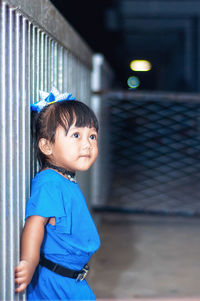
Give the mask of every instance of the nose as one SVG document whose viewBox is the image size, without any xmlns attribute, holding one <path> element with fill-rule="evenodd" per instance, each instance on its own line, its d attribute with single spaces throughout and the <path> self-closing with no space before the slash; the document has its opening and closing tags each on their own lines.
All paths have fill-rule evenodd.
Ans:
<svg viewBox="0 0 200 301">
<path fill-rule="evenodd" d="M 91 144 L 89 140 L 90 139 L 85 139 L 84 138 L 83 143 L 82 145 L 83 149 L 90 149 L 91 145 Z"/>
</svg>

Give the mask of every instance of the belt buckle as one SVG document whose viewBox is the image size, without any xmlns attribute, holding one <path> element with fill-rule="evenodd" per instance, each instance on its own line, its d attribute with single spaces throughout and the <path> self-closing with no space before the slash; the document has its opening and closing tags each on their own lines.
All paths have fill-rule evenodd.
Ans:
<svg viewBox="0 0 200 301">
<path fill-rule="evenodd" d="M 76 282 L 81 281 L 83 281 L 85 279 L 87 275 L 89 270 L 89 266 L 86 264 L 78 275 L 76 279 Z"/>
</svg>

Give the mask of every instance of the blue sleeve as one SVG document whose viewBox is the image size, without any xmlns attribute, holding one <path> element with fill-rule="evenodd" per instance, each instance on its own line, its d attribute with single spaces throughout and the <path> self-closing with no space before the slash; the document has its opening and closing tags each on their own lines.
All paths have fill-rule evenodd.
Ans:
<svg viewBox="0 0 200 301">
<path fill-rule="evenodd" d="M 56 223 L 56 227 L 61 229 L 64 228 L 66 233 L 70 233 L 71 223 L 70 197 L 66 203 L 66 194 L 64 199 L 60 187 L 59 189 L 59 184 L 52 182 L 48 182 L 40 184 L 33 182 L 31 196 L 27 203 L 26 208 L 25 218 L 30 216 L 37 215 L 48 218 L 49 217 L 55 217 Z"/>
</svg>

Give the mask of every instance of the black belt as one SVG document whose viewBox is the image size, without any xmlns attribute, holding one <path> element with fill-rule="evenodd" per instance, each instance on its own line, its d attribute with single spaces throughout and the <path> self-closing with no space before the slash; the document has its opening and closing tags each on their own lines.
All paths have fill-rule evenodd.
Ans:
<svg viewBox="0 0 200 301">
<path fill-rule="evenodd" d="M 42 257 L 41 255 L 39 264 L 42 266 L 43 266 L 56 273 L 65 277 L 76 279 L 77 281 L 81 280 L 80 281 L 84 280 L 87 275 L 89 270 L 89 266 L 87 265 L 88 264 L 84 265 L 83 269 L 78 271 L 76 270 L 72 270 L 60 265 L 53 262 L 47 259 L 43 256 Z"/>
</svg>

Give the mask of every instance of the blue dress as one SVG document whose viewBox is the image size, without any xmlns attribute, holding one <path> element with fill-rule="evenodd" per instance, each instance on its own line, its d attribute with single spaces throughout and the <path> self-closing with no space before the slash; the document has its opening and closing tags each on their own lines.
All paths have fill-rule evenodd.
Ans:
<svg viewBox="0 0 200 301">
<path fill-rule="evenodd" d="M 94 223 L 87 207 L 85 199 L 77 183 L 73 183 L 52 169 L 47 169 L 37 174 L 32 182 L 32 187 L 31 196 L 26 207 L 26 218 L 33 215 L 38 215 L 44 217 L 55 217 L 55 225 L 47 224 L 45 227 L 44 239 L 41 247 L 41 251 L 47 259 L 73 270 L 81 270 L 89 260 L 91 256 L 100 246 L 100 239 Z M 75 279 L 64 277 L 55 273 L 44 267 L 38 265 L 31 281 L 27 289 L 27 300 L 94 300 L 96 299 L 86 280 L 76 282 Z"/>
</svg>

